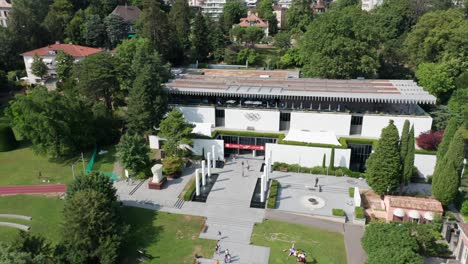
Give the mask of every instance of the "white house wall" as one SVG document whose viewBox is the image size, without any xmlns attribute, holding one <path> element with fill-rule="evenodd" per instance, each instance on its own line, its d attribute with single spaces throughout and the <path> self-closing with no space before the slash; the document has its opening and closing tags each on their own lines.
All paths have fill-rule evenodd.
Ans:
<svg viewBox="0 0 468 264">
<path fill-rule="evenodd" d="M 256 130 L 261 131 L 279 131 L 279 123 L 280 115 L 279 111 L 269 110 L 254 110 L 232 109 L 225 109 L 225 128 L 230 129 L 236 129 L 247 130 L 248 127 L 252 127 Z"/>
<path fill-rule="evenodd" d="M 290 129 L 298 130 L 321 131 L 333 131 L 337 135 L 346 136 L 350 134 L 351 118 L 350 114 L 309 113 L 306 112 L 291 112 Z"/>
<path fill-rule="evenodd" d="M 323 157 L 326 153 L 326 165 L 328 166 L 332 148 L 307 147 L 305 146 L 298 146 L 278 144 L 266 143 L 266 153 L 268 159 L 271 154 L 272 162 L 281 162 L 289 164 L 298 164 L 304 167 L 309 167 L 322 166 Z M 335 153 L 334 164 L 335 167 L 344 167 L 349 168 L 350 163 L 351 149 L 335 149 Z"/>
<path fill-rule="evenodd" d="M 213 107 L 188 107 L 178 106 L 180 107 L 176 107 L 183 113 L 185 119 L 190 122 L 199 123 L 209 123 L 213 125 L 214 127 L 215 123 L 215 108 Z"/>
<path fill-rule="evenodd" d="M 193 151 L 195 155 L 202 155 L 204 148 L 205 155 L 207 155 L 207 153 L 212 151 L 212 147 L 214 144 L 217 160 L 224 160 L 224 140 L 204 139 L 193 139 Z"/>
<path fill-rule="evenodd" d="M 419 176 L 425 178 L 429 175 L 433 175 L 435 167 L 436 159 L 436 155 L 415 154 L 414 166 L 417 167 Z"/>
<path fill-rule="evenodd" d="M 405 120 L 409 120 L 411 125 L 415 125 L 414 126 L 415 137 L 417 137 L 423 132 L 430 130 L 432 125 L 432 118 L 425 116 L 418 117 L 410 116 L 406 116 L 370 115 L 364 115 L 363 119 L 361 136 L 363 137 L 380 138 L 381 130 L 389 124 L 389 120 L 393 120 L 395 125 L 398 129 L 400 136 L 402 131 L 404 122 Z"/>
</svg>

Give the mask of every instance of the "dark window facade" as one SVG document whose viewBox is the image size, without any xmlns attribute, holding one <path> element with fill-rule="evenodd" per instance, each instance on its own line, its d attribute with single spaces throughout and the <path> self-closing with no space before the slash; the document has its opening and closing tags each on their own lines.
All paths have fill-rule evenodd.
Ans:
<svg viewBox="0 0 468 264">
<path fill-rule="evenodd" d="M 355 171 L 364 172 L 366 168 L 365 165 L 366 161 L 372 152 L 372 145 L 368 144 L 349 144 L 349 148 L 351 149 L 350 168 L 351 170 Z"/>
</svg>

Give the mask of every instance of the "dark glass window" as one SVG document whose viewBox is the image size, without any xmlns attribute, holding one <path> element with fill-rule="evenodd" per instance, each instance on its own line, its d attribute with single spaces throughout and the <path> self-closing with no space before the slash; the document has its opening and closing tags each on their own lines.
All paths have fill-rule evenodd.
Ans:
<svg viewBox="0 0 468 264">
<path fill-rule="evenodd" d="M 362 125 L 363 120 L 363 116 L 352 116 L 351 119 L 351 125 Z"/>
<path fill-rule="evenodd" d="M 280 113 L 280 121 L 284 121 L 289 122 L 291 118 L 291 114 L 289 113 Z"/>
<path fill-rule="evenodd" d="M 215 117 L 218 118 L 223 118 L 225 117 L 225 113 L 224 109 L 216 109 L 215 112 Z"/>
<path fill-rule="evenodd" d="M 353 172 L 354 171 L 364 172 L 366 167 L 365 166 L 366 161 L 372 152 L 372 145 L 368 144 L 349 144 L 349 148 L 351 148 L 350 168 Z"/>
</svg>

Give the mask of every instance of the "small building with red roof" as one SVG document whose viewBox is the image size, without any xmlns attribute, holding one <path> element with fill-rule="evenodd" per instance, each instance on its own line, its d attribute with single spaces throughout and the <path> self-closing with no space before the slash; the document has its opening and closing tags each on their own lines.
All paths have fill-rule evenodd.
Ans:
<svg viewBox="0 0 468 264">
<path fill-rule="evenodd" d="M 268 26 L 268 21 L 263 19 L 259 17 L 257 13 L 253 13 L 249 11 L 249 13 L 247 17 L 243 18 L 240 19 L 240 23 L 238 25 L 242 27 L 258 27 L 264 30 L 265 37 L 269 35 L 269 29 L 268 31 L 269 24 Z"/>
<path fill-rule="evenodd" d="M 29 83 L 34 84 L 43 82 L 40 77 L 34 75 L 31 70 L 33 59 L 35 55 L 39 56 L 48 67 L 48 76 L 52 78 L 56 77 L 56 63 L 55 59 L 57 54 L 60 50 L 72 56 L 75 60 L 75 62 L 79 62 L 84 58 L 90 55 L 104 51 L 102 49 L 71 44 L 62 44 L 57 42 L 57 43 L 33 50 L 22 53 L 23 58 L 25 65 L 26 70 Z"/>
</svg>

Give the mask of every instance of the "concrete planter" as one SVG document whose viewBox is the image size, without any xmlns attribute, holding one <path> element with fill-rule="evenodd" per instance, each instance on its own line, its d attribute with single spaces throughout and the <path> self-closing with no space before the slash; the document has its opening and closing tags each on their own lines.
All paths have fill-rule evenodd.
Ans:
<svg viewBox="0 0 468 264">
<path fill-rule="evenodd" d="M 354 224 L 362 226 L 365 226 L 366 223 L 366 219 L 356 219 L 356 217 L 353 221 L 353 225 Z"/>
<path fill-rule="evenodd" d="M 328 218 L 327 216 L 328 220 L 335 221 L 335 222 L 344 223 L 342 224 L 346 223 L 346 216 L 328 216 Z"/>
</svg>

